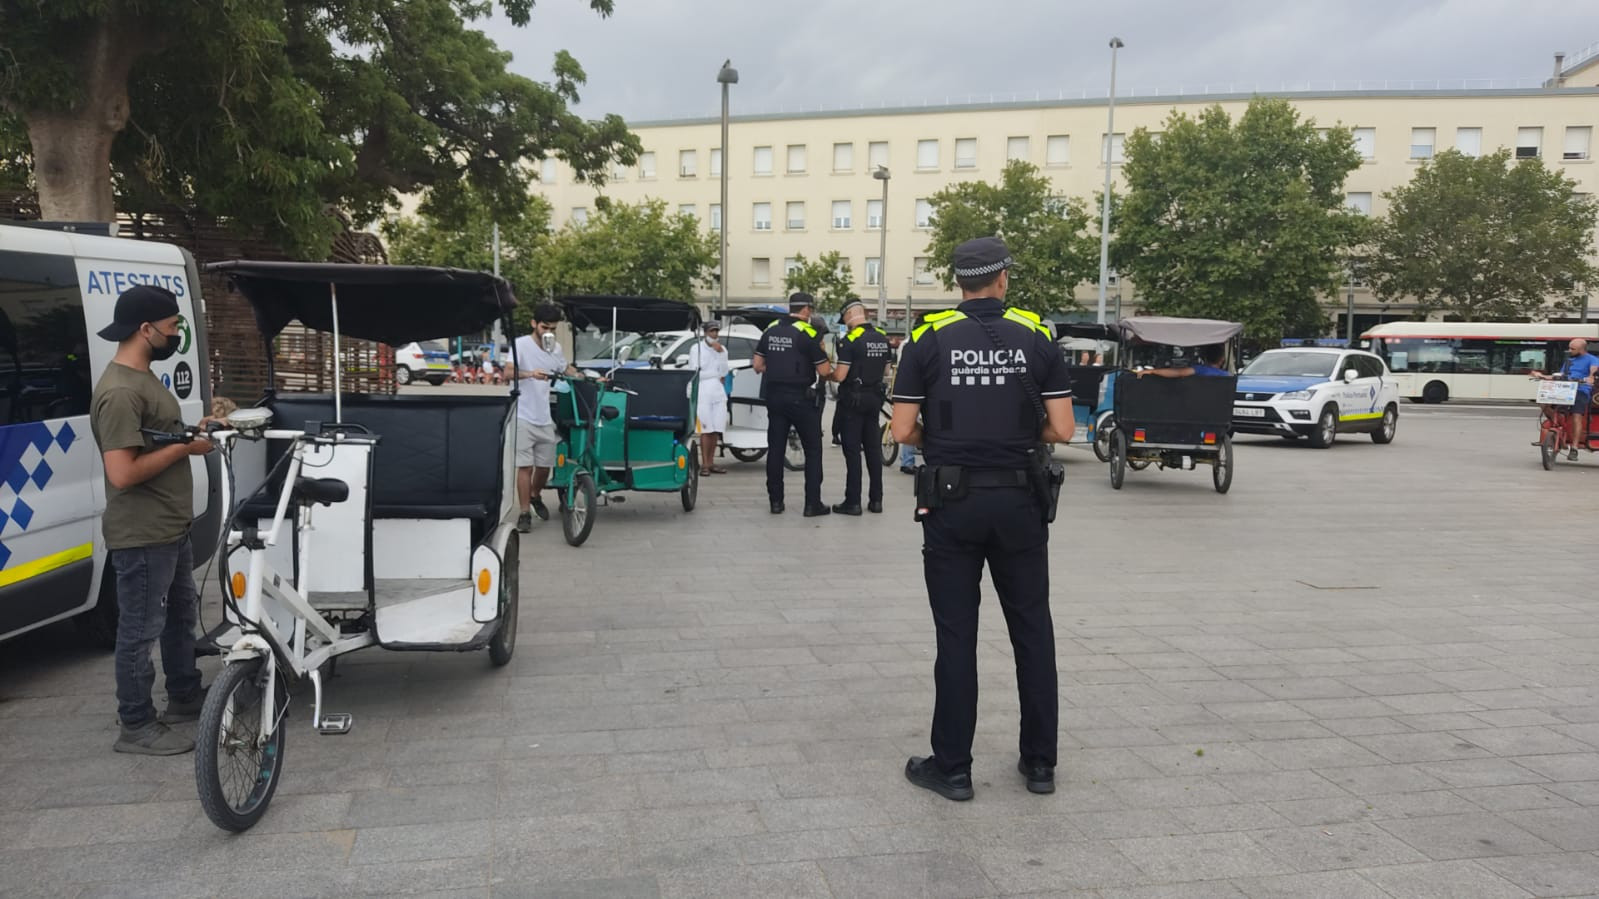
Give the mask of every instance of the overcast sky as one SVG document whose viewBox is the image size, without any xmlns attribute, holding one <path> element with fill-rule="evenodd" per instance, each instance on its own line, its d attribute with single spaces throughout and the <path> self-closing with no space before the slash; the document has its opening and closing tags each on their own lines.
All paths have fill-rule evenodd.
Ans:
<svg viewBox="0 0 1599 899">
<path fill-rule="evenodd" d="M 1599 4 L 1591 0 L 1130 0 L 1089 4 L 1070 0 L 694 0 L 615 0 L 616 14 L 603 20 L 582 0 L 539 0 L 529 27 L 520 30 L 499 19 L 484 26 L 501 47 L 514 53 L 513 69 L 537 80 L 547 80 L 554 51 L 570 50 L 590 77 L 579 108 L 588 117 L 616 111 L 632 121 L 718 115 L 716 71 L 728 57 L 741 74 L 733 94 L 733 113 L 961 101 L 968 95 L 1098 92 L 1102 96 L 1108 79 L 1108 39 L 1117 34 L 1126 44 L 1118 60 L 1118 93 L 1233 83 L 1272 86 L 1284 82 L 1396 79 L 1541 79 L 1549 76 L 1555 50 L 1576 54 L 1599 40 Z"/>
</svg>

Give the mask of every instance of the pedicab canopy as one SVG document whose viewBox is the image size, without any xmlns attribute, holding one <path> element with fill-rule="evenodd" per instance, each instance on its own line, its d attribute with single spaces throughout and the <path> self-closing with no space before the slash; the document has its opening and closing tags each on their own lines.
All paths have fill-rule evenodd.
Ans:
<svg viewBox="0 0 1599 899">
<path fill-rule="evenodd" d="M 1225 343 L 1241 333 L 1243 325 L 1239 323 L 1205 319 L 1146 316 L 1122 319 L 1118 324 L 1123 339 L 1136 339 L 1146 343 L 1185 347 Z"/>
<path fill-rule="evenodd" d="M 770 305 L 760 305 L 726 309 L 712 309 L 709 315 L 714 318 L 731 322 L 742 321 L 763 331 L 771 325 L 789 314 L 786 306 Z M 828 323 L 820 316 L 812 316 L 810 323 L 822 334 L 829 333 Z"/>
<path fill-rule="evenodd" d="M 416 341 L 480 332 L 515 309 L 517 299 L 506 280 L 484 272 L 434 267 L 291 262 L 227 261 L 207 265 L 205 270 L 226 275 L 251 304 L 259 329 L 267 339 L 275 336 L 295 319 L 311 329 L 399 346 Z M 337 325 L 333 319 L 336 297 Z"/>
<path fill-rule="evenodd" d="M 701 321 L 698 307 L 692 304 L 664 298 L 602 295 L 561 296 L 557 300 L 575 331 L 592 327 L 603 333 L 614 330 L 627 332 L 648 333 L 696 329 Z"/>
</svg>

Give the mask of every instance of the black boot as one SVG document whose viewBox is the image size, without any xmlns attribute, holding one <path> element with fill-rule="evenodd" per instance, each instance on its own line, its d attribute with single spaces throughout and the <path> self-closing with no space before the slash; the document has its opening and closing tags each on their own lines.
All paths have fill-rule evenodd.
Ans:
<svg viewBox="0 0 1599 899">
<path fill-rule="evenodd" d="M 872 500 L 868 502 L 867 511 L 874 513 L 882 513 L 883 509 L 881 500 Z"/>
<path fill-rule="evenodd" d="M 970 800 L 974 794 L 969 773 L 946 774 L 940 770 L 930 757 L 912 757 L 908 760 L 905 770 L 906 778 L 915 785 L 925 788 L 953 801 L 963 801 Z"/>
<path fill-rule="evenodd" d="M 1031 792 L 1037 794 L 1050 794 L 1054 792 L 1054 767 L 1040 764 L 1029 764 L 1023 759 L 1018 759 L 1018 771 L 1025 777 L 1027 789 Z"/>
<path fill-rule="evenodd" d="M 832 512 L 844 515 L 861 516 L 862 510 L 859 504 L 840 503 L 832 505 Z"/>
<path fill-rule="evenodd" d="M 824 516 L 830 514 L 832 510 L 824 503 L 819 503 L 815 504 L 807 504 L 804 509 L 803 513 L 804 517 L 813 517 Z"/>
<path fill-rule="evenodd" d="M 779 500 L 775 500 L 770 502 L 770 512 L 773 514 L 779 514 L 783 513 L 785 509 L 783 501 Z"/>
</svg>

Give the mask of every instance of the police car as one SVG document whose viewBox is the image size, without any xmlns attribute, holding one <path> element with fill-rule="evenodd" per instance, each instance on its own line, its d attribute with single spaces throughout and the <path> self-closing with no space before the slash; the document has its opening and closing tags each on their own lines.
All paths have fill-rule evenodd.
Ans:
<svg viewBox="0 0 1599 899">
<path fill-rule="evenodd" d="M 1369 352 L 1339 348 L 1296 347 L 1269 350 L 1254 359 L 1238 376 L 1233 413 L 1233 430 L 1240 433 L 1273 434 L 1292 440 L 1305 436 L 1312 447 L 1325 448 L 1333 443 L 1339 433 L 1366 432 L 1377 444 L 1389 444 L 1396 434 L 1399 402 L 1398 385 L 1381 358 Z"/>
</svg>

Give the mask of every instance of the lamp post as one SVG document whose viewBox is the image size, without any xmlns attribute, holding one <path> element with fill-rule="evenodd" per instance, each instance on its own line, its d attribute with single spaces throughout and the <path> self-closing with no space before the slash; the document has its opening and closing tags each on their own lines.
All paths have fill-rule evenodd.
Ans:
<svg viewBox="0 0 1599 899">
<path fill-rule="evenodd" d="M 1112 178 L 1111 160 L 1114 130 L 1115 80 L 1117 51 L 1125 45 L 1119 38 L 1113 37 L 1109 44 L 1111 51 L 1111 66 L 1107 126 L 1104 155 L 1105 174 L 1102 201 L 1102 211 L 1099 284 L 1098 289 L 1097 321 L 1100 325 L 1105 323 L 1108 280 L 1108 233 L 1110 218 L 1110 197 Z"/>
<path fill-rule="evenodd" d="M 887 310 L 886 271 L 886 234 L 888 194 L 890 173 L 886 166 L 879 165 L 873 172 L 873 177 L 882 182 L 883 194 L 879 225 L 880 235 L 879 282 L 877 320 L 880 326 L 886 322 Z"/>
<path fill-rule="evenodd" d="M 721 86 L 721 135 L 720 200 L 721 222 L 718 230 L 720 239 L 719 286 L 720 308 L 726 309 L 728 302 L 728 253 L 727 220 L 729 216 L 728 202 L 729 136 L 729 86 L 738 83 L 738 71 L 731 67 L 730 59 L 725 61 L 717 76 L 717 81 Z"/>
</svg>

